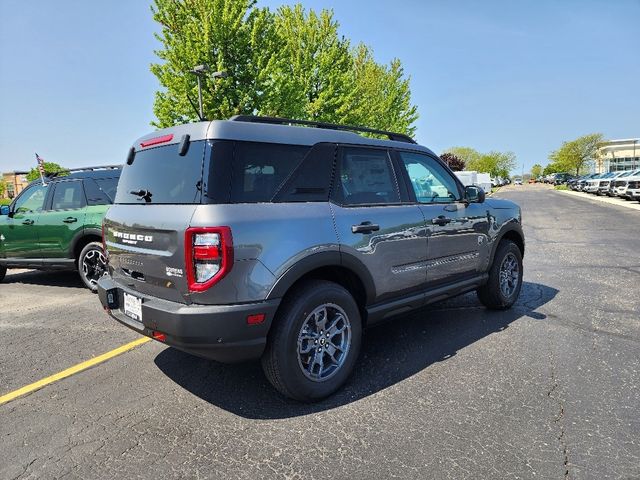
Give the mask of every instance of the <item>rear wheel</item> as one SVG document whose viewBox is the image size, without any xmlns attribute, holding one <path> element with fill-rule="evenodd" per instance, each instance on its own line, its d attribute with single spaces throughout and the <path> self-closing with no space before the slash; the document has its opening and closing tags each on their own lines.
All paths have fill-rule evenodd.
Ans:
<svg viewBox="0 0 640 480">
<path fill-rule="evenodd" d="M 107 273 L 106 260 L 103 249 L 102 244 L 98 242 L 90 242 L 82 250 L 78 258 L 78 270 L 81 278 L 86 287 L 93 292 L 97 292 L 97 281 Z"/>
<path fill-rule="evenodd" d="M 301 401 L 309 402 L 321 399 L 333 393 L 344 384 L 353 369 L 360 350 L 362 329 L 360 313 L 355 301 L 348 291 L 341 286 L 332 282 L 316 280 L 301 285 L 286 298 L 273 324 L 262 360 L 262 366 L 267 377 L 274 387 L 285 396 Z"/>
<path fill-rule="evenodd" d="M 7 268 L 3 266 L 0 266 L 0 282 L 2 282 L 3 281 L 6 274 Z"/>
<path fill-rule="evenodd" d="M 489 271 L 489 278 L 486 284 L 477 290 L 478 297 L 482 304 L 488 308 L 498 310 L 505 310 L 510 308 L 514 304 L 518 297 L 521 289 L 523 272 L 522 257 L 521 251 L 515 243 L 509 240 L 502 240 L 498 246 L 495 255 L 493 263 Z"/>
</svg>

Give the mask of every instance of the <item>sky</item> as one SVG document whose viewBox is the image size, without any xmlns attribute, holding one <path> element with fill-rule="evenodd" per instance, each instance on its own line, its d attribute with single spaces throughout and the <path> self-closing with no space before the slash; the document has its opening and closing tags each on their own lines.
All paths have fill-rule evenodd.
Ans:
<svg viewBox="0 0 640 480">
<path fill-rule="evenodd" d="M 640 137 L 640 0 L 395 0 L 312 0 L 299 2 L 310 9 L 332 8 L 342 34 L 354 44 L 362 42 L 373 48 L 376 60 L 383 63 L 399 57 L 411 82 L 412 99 L 419 111 L 416 140 L 438 153 L 452 146 L 469 146 L 481 151 L 513 151 L 518 157 L 518 167 L 513 173 L 527 172 L 534 163 L 547 164 L 548 154 L 563 142 L 588 133 L 602 132 L 607 139 Z M 26 170 L 35 165 L 35 151 L 46 160 L 72 167 L 123 163 L 128 149 L 135 139 L 152 130 L 154 92 L 160 88 L 148 65 L 158 60 L 154 52 L 161 44 L 153 37 L 157 27 L 151 16 L 148 0 L 112 0 L 105 2 L 74 0 L 0 0 L 0 171 Z M 280 0 L 259 0 L 257 5 L 275 8 L 288 2 Z"/>
</svg>

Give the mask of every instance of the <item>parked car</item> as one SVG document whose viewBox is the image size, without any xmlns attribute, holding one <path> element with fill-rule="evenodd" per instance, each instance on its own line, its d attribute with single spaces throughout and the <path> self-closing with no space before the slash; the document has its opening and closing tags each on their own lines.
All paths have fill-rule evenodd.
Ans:
<svg viewBox="0 0 640 480">
<path fill-rule="evenodd" d="M 523 184 L 522 179 L 518 178 L 514 180 L 514 185 L 521 185 Z"/>
<path fill-rule="evenodd" d="M 598 192 L 600 185 L 600 181 L 605 181 L 613 175 L 610 173 L 600 174 L 595 176 L 591 178 L 586 181 L 582 191 L 595 194 Z"/>
<path fill-rule="evenodd" d="M 103 216 L 115 198 L 117 185 L 121 170 L 120 165 L 71 170 L 69 175 L 45 179 L 45 185 L 39 180 L 32 182 L 7 206 L 0 206 L 0 282 L 4 279 L 7 268 L 22 268 L 48 270 L 65 269 L 70 270 L 77 269 L 84 284 L 93 291 L 97 291 L 97 280 L 107 271 L 101 240 L 101 226 Z"/>
<path fill-rule="evenodd" d="M 571 188 L 578 191 L 583 191 L 586 185 L 587 181 L 594 178 L 600 174 L 596 174 L 594 173 L 592 174 L 584 175 L 575 180 L 576 181 L 571 184 Z"/>
<path fill-rule="evenodd" d="M 607 195 L 610 189 L 613 182 L 622 175 L 625 173 L 623 172 L 611 172 L 607 176 L 602 178 L 599 182 L 598 187 L 595 194 L 600 196 Z"/>
<path fill-rule="evenodd" d="M 556 173 L 552 175 L 551 182 L 555 185 L 561 185 L 566 183 L 571 179 L 574 177 L 571 174 L 567 173 Z"/>
<path fill-rule="evenodd" d="M 631 199 L 640 201 L 640 177 L 634 177 L 634 179 L 629 179 L 627 186 L 626 195 L 631 197 Z"/>
<path fill-rule="evenodd" d="M 260 359 L 267 378 L 281 394 L 303 401 L 313 401 L 331 394 L 345 382 L 357 360 L 364 328 L 444 298 L 475 290 L 481 302 L 490 309 L 509 309 L 518 297 L 522 282 L 524 243 L 519 206 L 507 200 L 487 198 L 478 186 L 463 186 L 447 165 L 428 149 L 402 134 L 296 120 L 240 116 L 227 120 L 184 125 L 157 131 L 134 142 L 122 174 L 116 198 L 103 223 L 109 274 L 98 281 L 99 300 L 113 318 L 137 332 L 190 353 L 223 362 Z M 372 139 L 353 132 L 377 133 L 390 140 Z"/>
<path fill-rule="evenodd" d="M 610 195 L 614 196 L 618 196 L 625 199 L 629 200 L 633 199 L 633 195 L 628 192 L 629 182 L 635 181 L 640 179 L 640 169 L 638 170 L 634 170 L 628 171 L 618 177 L 615 181 L 611 182 Z"/>
</svg>

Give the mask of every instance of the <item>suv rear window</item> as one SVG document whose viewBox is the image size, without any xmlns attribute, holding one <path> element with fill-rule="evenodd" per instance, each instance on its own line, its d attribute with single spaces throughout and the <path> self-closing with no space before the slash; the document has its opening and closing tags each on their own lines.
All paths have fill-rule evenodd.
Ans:
<svg viewBox="0 0 640 480">
<path fill-rule="evenodd" d="M 185 156 L 179 156 L 178 151 L 179 145 L 175 144 L 154 148 L 137 152 L 131 165 L 124 165 L 116 193 L 115 204 L 138 204 L 148 202 L 154 204 L 193 204 L 200 203 L 200 197 L 205 141 L 195 141 L 190 144 L 188 152 Z M 143 198 L 134 192 L 146 191 L 150 194 Z"/>
</svg>

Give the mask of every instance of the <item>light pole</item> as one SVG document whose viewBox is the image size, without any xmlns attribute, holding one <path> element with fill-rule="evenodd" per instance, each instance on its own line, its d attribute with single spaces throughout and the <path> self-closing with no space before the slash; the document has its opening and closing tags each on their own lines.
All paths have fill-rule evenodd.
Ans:
<svg viewBox="0 0 640 480">
<path fill-rule="evenodd" d="M 203 110 L 202 89 L 202 81 L 201 79 L 206 77 L 210 69 L 209 65 L 205 64 L 195 66 L 192 70 L 188 72 L 196 76 L 197 80 L 198 92 L 199 116 L 202 121 L 204 118 Z M 229 74 L 225 71 L 216 71 L 211 74 L 212 79 L 227 78 Z"/>
<path fill-rule="evenodd" d="M 197 80 L 198 92 L 199 112 L 199 116 L 202 121 L 203 117 L 202 87 L 201 84 L 201 78 L 208 72 L 210 67 L 206 64 L 196 65 L 192 70 L 188 72 L 196 76 Z"/>
</svg>

